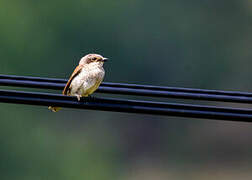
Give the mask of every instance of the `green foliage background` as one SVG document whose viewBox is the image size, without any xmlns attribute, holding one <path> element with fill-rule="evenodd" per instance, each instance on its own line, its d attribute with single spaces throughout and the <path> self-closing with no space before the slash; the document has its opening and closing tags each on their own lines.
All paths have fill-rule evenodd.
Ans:
<svg viewBox="0 0 252 180">
<path fill-rule="evenodd" d="M 83 55 L 93 52 L 101 54 L 112 59 L 105 65 L 106 73 L 105 81 L 214 89 L 252 91 L 251 77 L 252 53 L 251 49 L 252 39 L 252 3 L 248 0 L 190 0 L 151 1 L 137 0 L 120 1 L 116 0 L 101 1 L 97 0 L 53 1 L 11 0 L 0 0 L 0 73 L 5 74 L 65 78 L 69 76 Z M 144 179 L 251 179 L 252 131 L 251 124 L 181 118 L 150 116 L 120 113 L 65 109 L 58 113 L 51 113 L 46 107 L 6 104 L 0 104 L 0 173 L 1 179 L 23 180 L 36 179 L 72 180 L 83 179 L 121 179 L 125 180 Z M 95 96 L 105 96 L 100 93 Z"/>
</svg>

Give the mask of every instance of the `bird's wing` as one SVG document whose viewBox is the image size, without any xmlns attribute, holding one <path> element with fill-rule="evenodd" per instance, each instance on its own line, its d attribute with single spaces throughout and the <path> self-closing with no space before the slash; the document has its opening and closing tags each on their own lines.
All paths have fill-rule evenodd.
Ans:
<svg viewBox="0 0 252 180">
<path fill-rule="evenodd" d="M 65 85 L 64 89 L 62 93 L 63 95 L 67 95 L 70 89 L 70 86 L 72 81 L 81 71 L 83 66 L 79 65 L 75 68 L 75 69 L 71 76 L 70 77 L 66 85 Z"/>
</svg>

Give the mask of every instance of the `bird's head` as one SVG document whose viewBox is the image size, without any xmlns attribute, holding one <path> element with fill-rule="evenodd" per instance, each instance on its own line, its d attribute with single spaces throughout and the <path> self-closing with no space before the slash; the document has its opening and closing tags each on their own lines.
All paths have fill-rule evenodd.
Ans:
<svg viewBox="0 0 252 180">
<path fill-rule="evenodd" d="M 83 57 L 82 58 L 79 63 L 80 65 L 84 65 L 91 64 L 89 65 L 93 64 L 97 64 L 102 66 L 104 63 L 104 62 L 108 60 L 108 58 L 106 58 L 98 54 L 89 54 Z"/>
</svg>

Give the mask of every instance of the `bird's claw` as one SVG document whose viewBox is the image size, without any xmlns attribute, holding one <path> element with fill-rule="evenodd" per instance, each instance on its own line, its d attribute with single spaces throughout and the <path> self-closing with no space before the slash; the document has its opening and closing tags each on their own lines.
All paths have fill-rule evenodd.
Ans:
<svg viewBox="0 0 252 180">
<path fill-rule="evenodd" d="M 76 95 L 78 101 L 82 100 L 81 99 L 81 95 Z"/>
</svg>

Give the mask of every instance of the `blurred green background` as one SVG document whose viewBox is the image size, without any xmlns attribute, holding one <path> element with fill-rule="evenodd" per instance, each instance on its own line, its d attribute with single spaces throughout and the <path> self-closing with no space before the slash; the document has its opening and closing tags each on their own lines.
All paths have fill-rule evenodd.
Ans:
<svg viewBox="0 0 252 180">
<path fill-rule="evenodd" d="M 125 1 L 113 0 L 102 1 L 96 0 L 55 1 L 9 0 L 0 0 L 0 73 L 4 74 L 64 78 L 68 78 L 81 57 L 88 53 L 99 53 L 112 60 L 105 65 L 106 73 L 105 81 L 199 88 L 230 90 L 252 91 L 251 70 L 252 60 L 252 2 L 248 0 L 177 0 L 163 1 L 129 0 Z M 46 107 L 8 104 L 0 104 L 0 180 L 40 180 L 44 179 L 63 180 L 77 180 L 81 179 L 100 180 L 179 179 L 252 179 L 252 126 L 248 123 L 241 123 L 181 118 L 69 109 L 64 109 L 58 113 L 49 112 Z M 167 102 L 178 102 L 169 98 Z M 95 96 L 104 96 L 102 93 Z M 210 104 L 223 105 L 219 103 Z"/>
</svg>

